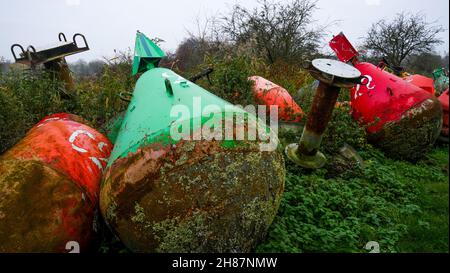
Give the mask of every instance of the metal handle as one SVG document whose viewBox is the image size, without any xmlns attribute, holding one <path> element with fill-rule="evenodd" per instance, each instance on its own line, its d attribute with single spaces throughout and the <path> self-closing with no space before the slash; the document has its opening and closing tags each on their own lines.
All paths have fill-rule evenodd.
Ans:
<svg viewBox="0 0 450 273">
<path fill-rule="evenodd" d="M 30 52 L 32 50 L 33 53 L 36 53 L 36 48 L 35 50 L 34 46 L 30 45 L 27 47 L 27 52 Z"/>
<path fill-rule="evenodd" d="M 118 95 L 120 99 L 126 102 L 130 102 L 131 100 L 132 94 L 131 92 L 123 91 L 124 92 L 120 92 Z M 127 97 L 128 96 L 130 97 Z"/>
<path fill-rule="evenodd" d="M 15 47 L 19 47 L 21 50 L 23 55 L 25 56 L 25 52 L 23 48 L 20 44 L 13 44 L 11 47 L 11 51 L 13 56 L 16 62 L 17 60 L 17 58 L 15 53 L 14 50 Z"/>
<path fill-rule="evenodd" d="M 206 76 L 211 85 L 211 82 L 209 76 L 213 71 L 213 68 L 206 68 L 201 72 L 189 78 L 190 81 L 195 83 L 195 82 L 201 78 Z"/>
<path fill-rule="evenodd" d="M 83 47 L 88 49 L 89 48 L 88 44 L 84 35 L 79 33 L 77 33 L 73 35 L 73 41 L 76 46 L 80 48 L 78 45 L 76 41 L 76 37 L 79 36 L 81 36 L 83 38 L 85 45 L 85 47 Z"/>
<path fill-rule="evenodd" d="M 166 78 L 165 81 L 166 92 L 167 92 L 169 96 L 173 96 L 173 90 L 170 80 Z"/>
<path fill-rule="evenodd" d="M 34 67 L 34 65 L 32 61 L 32 58 L 31 53 L 36 53 L 36 48 L 35 50 L 34 46 L 30 45 L 27 48 L 26 55 L 31 64 L 32 67 Z"/>
<path fill-rule="evenodd" d="M 58 35 L 58 38 L 60 42 L 62 42 L 61 35 L 66 43 L 67 41 L 66 37 L 64 33 L 60 32 Z"/>
</svg>

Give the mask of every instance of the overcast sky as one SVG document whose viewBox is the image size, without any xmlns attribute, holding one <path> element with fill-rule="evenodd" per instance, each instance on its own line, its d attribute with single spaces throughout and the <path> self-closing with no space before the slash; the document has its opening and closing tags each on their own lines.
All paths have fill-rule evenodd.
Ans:
<svg viewBox="0 0 450 273">
<path fill-rule="evenodd" d="M 50 44 L 57 41 L 58 32 L 64 32 L 68 38 L 77 32 L 84 34 L 88 41 L 91 51 L 68 57 L 70 63 L 80 58 L 90 60 L 105 56 L 109 57 L 114 55 L 114 49 L 123 50 L 133 48 L 135 31 L 139 30 L 151 37 L 159 37 L 165 40 L 162 46 L 164 50 L 174 50 L 177 46 L 187 35 L 187 30 L 195 29 L 196 19 L 221 14 L 226 14 L 236 2 L 248 8 L 256 6 L 256 0 L 130 0 L 124 1 L 110 0 L 0 0 L 0 55 L 11 60 L 10 46 L 14 43 L 19 43 L 25 46 L 31 44 L 36 46 Z M 445 43 L 435 49 L 441 54 L 449 51 L 449 0 L 318 0 L 318 9 L 314 16 L 318 25 L 325 25 L 331 22 L 338 21 L 336 25 L 326 29 L 327 39 L 342 30 L 354 44 L 360 43 L 363 36 L 372 23 L 382 18 L 389 19 L 399 12 L 406 11 L 415 13 L 421 11 L 428 21 L 436 21 L 445 27 L 446 31 L 440 35 Z M 278 0 L 282 2 L 289 0 Z M 323 49 L 328 50 L 325 45 Z"/>
</svg>

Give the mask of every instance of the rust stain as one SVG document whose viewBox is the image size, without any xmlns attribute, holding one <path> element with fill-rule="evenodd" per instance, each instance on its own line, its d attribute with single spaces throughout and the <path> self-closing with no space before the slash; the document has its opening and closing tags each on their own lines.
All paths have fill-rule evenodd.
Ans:
<svg viewBox="0 0 450 273">
<path fill-rule="evenodd" d="M 92 228 L 92 221 L 94 212 L 93 205 L 89 200 L 81 198 L 83 191 L 61 173 L 34 160 L 0 160 L 0 208 L 1 221 L 0 228 L 0 252 L 64 252 L 66 243 L 70 240 L 77 240 L 82 250 L 87 250 L 93 234 Z"/>
<path fill-rule="evenodd" d="M 140 148 L 136 153 L 118 160 L 106 171 L 102 185 L 100 200 L 101 211 L 109 225 L 126 245 L 133 251 L 142 252 L 248 252 L 263 238 L 277 211 L 284 187 L 284 178 L 285 174 L 284 161 L 280 151 L 264 152 L 259 151 L 259 141 L 237 141 L 234 147 L 225 147 L 220 140 L 205 141 L 191 141 L 183 140 L 175 144 L 162 147 L 158 142 Z"/>
<path fill-rule="evenodd" d="M 315 94 L 310 111 L 308 115 L 308 119 L 306 125 L 308 129 L 318 135 L 322 135 L 326 128 L 329 121 L 330 121 L 332 114 L 339 92 L 340 88 L 335 86 L 331 86 L 324 83 L 320 82 Z"/>
</svg>

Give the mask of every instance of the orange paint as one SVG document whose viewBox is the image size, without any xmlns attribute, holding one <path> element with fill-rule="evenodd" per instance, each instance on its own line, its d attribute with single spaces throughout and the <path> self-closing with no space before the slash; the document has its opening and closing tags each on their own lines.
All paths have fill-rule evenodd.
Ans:
<svg viewBox="0 0 450 273">
<path fill-rule="evenodd" d="M 0 226 L 0 252 L 66 252 L 66 244 L 70 241 L 76 241 L 79 245 L 82 252 L 90 246 L 94 235 L 94 219 L 98 206 L 100 181 L 112 148 L 112 145 L 107 138 L 94 129 L 82 123 L 82 119 L 78 116 L 62 113 L 46 117 L 33 127 L 20 142 L 0 156 L 0 213 L 1 217 Z"/>
<path fill-rule="evenodd" d="M 257 102 L 265 104 L 267 106 L 273 105 L 278 106 L 278 115 L 280 120 L 287 122 L 300 122 L 304 114 L 301 108 L 293 99 L 287 90 L 276 84 L 259 76 L 253 76 L 249 78 L 249 79 L 255 82 L 253 89 L 254 95 Z"/>
<path fill-rule="evenodd" d="M 106 167 L 109 156 L 112 149 L 112 145 L 107 138 L 92 128 L 88 126 L 73 120 L 73 115 L 64 113 L 60 114 L 56 114 L 46 117 L 30 130 L 22 141 L 14 147 L 13 157 L 24 159 L 38 159 L 57 170 L 64 172 L 71 180 L 86 191 L 91 201 L 98 200 L 99 186 L 99 182 L 101 178 L 103 169 Z M 72 135 L 73 141 L 69 141 Z"/>
</svg>

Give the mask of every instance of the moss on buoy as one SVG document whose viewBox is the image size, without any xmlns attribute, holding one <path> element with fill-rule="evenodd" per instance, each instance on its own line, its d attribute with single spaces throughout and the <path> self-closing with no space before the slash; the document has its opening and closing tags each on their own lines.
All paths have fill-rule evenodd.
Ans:
<svg viewBox="0 0 450 273">
<path fill-rule="evenodd" d="M 263 239 L 278 210 L 284 188 L 285 170 L 283 156 L 279 148 L 272 151 L 260 151 L 261 141 L 181 140 L 164 146 L 157 142 L 145 145 L 134 153 L 118 159 L 107 169 L 102 185 L 100 205 L 108 225 L 129 249 L 136 252 L 249 252 Z M 278 144 L 278 139 L 271 130 L 272 135 Z"/>
<path fill-rule="evenodd" d="M 404 160 L 415 161 L 419 159 L 430 150 L 440 133 L 442 125 L 442 108 L 439 102 L 436 98 L 430 98 L 405 112 L 400 120 L 386 123 L 380 131 L 374 134 L 369 134 L 369 141 L 391 158 Z"/>
</svg>

